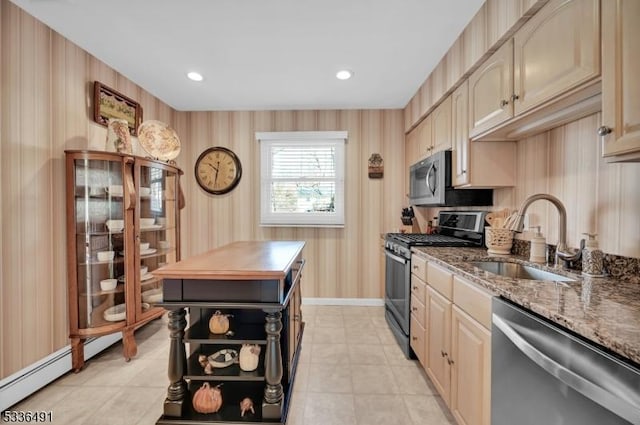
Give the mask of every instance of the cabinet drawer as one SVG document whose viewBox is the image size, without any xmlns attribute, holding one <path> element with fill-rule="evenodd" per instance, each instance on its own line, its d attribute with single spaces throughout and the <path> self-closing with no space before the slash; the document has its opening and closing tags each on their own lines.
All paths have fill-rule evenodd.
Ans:
<svg viewBox="0 0 640 425">
<path fill-rule="evenodd" d="M 485 290 L 470 282 L 456 276 L 453 280 L 453 302 L 470 316 L 479 322 L 487 329 L 491 329 L 491 303 L 492 295 Z"/>
<path fill-rule="evenodd" d="M 427 260 L 414 254 L 411 257 L 412 267 L 411 272 L 415 275 L 424 281 L 427 281 Z"/>
<path fill-rule="evenodd" d="M 414 314 L 411 314 L 410 327 L 410 345 L 423 367 L 426 366 L 425 360 L 426 346 L 426 332 Z"/>
<path fill-rule="evenodd" d="M 428 263 L 427 268 L 427 273 L 428 277 L 427 284 L 436 290 L 448 299 L 452 301 L 452 295 L 453 291 L 452 288 L 453 284 L 452 283 L 453 277 L 452 273 L 445 269 L 432 263 Z"/>
<path fill-rule="evenodd" d="M 411 294 L 417 298 L 422 304 L 426 304 L 426 283 L 415 275 L 412 275 L 411 280 Z"/>
<path fill-rule="evenodd" d="M 416 297 L 412 295 L 411 298 L 411 314 L 415 316 L 415 317 L 423 328 L 426 324 L 426 313 L 425 304 L 419 301 Z"/>
</svg>

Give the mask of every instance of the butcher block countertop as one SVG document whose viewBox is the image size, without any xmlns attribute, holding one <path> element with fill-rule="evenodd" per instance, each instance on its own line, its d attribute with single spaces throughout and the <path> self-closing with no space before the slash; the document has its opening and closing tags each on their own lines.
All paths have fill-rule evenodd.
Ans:
<svg viewBox="0 0 640 425">
<path fill-rule="evenodd" d="M 635 363 L 640 364 L 640 285 L 611 278 L 591 278 L 529 263 L 526 258 L 513 255 L 496 257 L 490 257 L 485 249 L 475 248 L 421 248 L 412 248 L 414 253 L 447 268 L 459 276 L 463 277 L 552 321 L 608 349 L 612 352 Z M 468 263 L 482 260 L 510 261 L 520 263 L 565 275 L 576 280 L 565 285 L 550 281 L 535 281 L 504 277 L 486 272 Z"/>
<path fill-rule="evenodd" d="M 154 276 L 165 279 L 215 279 L 238 280 L 267 279 L 283 279 L 303 249 L 305 242 L 301 241 L 238 241 L 224 246 L 180 261 L 152 271 Z"/>
</svg>

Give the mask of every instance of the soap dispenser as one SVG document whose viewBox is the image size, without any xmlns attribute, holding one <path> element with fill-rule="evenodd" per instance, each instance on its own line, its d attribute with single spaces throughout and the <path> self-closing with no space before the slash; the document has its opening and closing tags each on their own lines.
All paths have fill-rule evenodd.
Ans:
<svg viewBox="0 0 640 425">
<path fill-rule="evenodd" d="M 597 234 L 583 233 L 584 235 L 589 236 L 582 253 L 582 274 L 587 276 L 596 277 L 601 277 L 605 276 L 604 267 L 604 254 L 598 247 L 598 242 L 596 239 Z"/>
<path fill-rule="evenodd" d="M 542 234 L 540 230 L 540 226 L 535 226 L 531 229 L 537 229 L 536 233 L 535 233 L 530 242 L 530 256 L 529 261 L 537 263 L 547 263 L 547 247 L 545 238 Z"/>
</svg>

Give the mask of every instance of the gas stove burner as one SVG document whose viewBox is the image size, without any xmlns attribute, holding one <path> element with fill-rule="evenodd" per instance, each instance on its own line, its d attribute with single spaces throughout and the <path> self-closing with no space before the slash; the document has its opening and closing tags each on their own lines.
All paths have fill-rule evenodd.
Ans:
<svg viewBox="0 0 640 425">
<path fill-rule="evenodd" d="M 392 233 L 387 235 L 387 239 L 403 243 L 409 246 L 448 246 L 452 247 L 469 246 L 475 246 L 473 242 L 463 239 L 445 235 L 433 234 L 432 235 L 416 233 L 405 234 L 401 233 Z"/>
</svg>

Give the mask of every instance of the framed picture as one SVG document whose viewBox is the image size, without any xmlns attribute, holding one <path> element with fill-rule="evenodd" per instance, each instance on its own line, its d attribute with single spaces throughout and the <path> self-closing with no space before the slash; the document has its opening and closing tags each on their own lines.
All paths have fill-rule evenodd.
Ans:
<svg viewBox="0 0 640 425">
<path fill-rule="evenodd" d="M 128 97 L 108 87 L 97 81 L 94 81 L 94 121 L 106 127 L 109 119 L 114 118 L 124 119 L 128 122 L 130 134 L 137 137 L 137 130 L 142 121 L 142 108 L 139 103 Z"/>
</svg>

